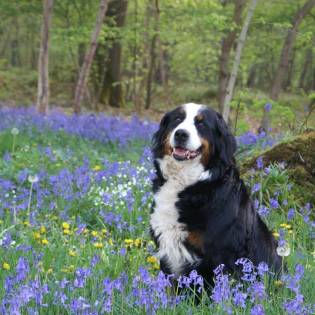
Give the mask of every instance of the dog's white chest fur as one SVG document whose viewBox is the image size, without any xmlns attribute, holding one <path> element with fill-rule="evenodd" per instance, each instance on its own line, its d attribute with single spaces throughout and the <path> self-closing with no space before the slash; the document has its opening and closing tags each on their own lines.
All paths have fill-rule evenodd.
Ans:
<svg viewBox="0 0 315 315">
<path fill-rule="evenodd" d="M 160 168 L 164 177 L 167 181 L 154 196 L 155 202 L 155 207 L 154 211 L 151 215 L 150 223 L 154 234 L 159 239 L 159 246 L 158 257 L 166 259 L 169 268 L 174 275 L 179 275 L 184 265 L 188 263 L 193 264 L 198 264 L 199 258 L 188 251 L 183 243 L 187 237 L 188 233 L 184 224 L 178 222 L 179 214 L 175 204 L 178 199 L 178 193 L 185 189 L 186 187 L 195 183 L 199 180 L 205 179 L 209 176 L 209 172 L 205 172 L 199 158 L 193 160 L 178 162 L 169 156 L 165 156 L 162 160 L 159 160 Z"/>
</svg>

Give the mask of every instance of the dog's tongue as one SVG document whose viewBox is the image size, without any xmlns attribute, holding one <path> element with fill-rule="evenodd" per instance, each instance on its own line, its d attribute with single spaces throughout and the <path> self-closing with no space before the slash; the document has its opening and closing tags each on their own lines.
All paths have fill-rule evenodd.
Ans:
<svg viewBox="0 0 315 315">
<path fill-rule="evenodd" d="M 177 147 L 175 148 L 174 149 L 174 154 L 178 155 L 176 156 L 186 157 L 188 155 L 189 151 L 189 150 L 183 148 Z"/>
</svg>

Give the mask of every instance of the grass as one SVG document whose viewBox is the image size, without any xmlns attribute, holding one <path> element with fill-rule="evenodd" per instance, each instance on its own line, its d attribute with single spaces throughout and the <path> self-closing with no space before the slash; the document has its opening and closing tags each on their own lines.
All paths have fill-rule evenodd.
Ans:
<svg viewBox="0 0 315 315">
<path fill-rule="evenodd" d="M 5 130 L 0 133 L 0 248 L 0 297 L 2 304 L 0 313 L 13 314 L 16 309 L 23 314 L 101 314 L 107 311 L 113 314 L 220 314 L 255 314 L 254 305 L 262 305 L 266 314 L 285 314 L 283 304 L 295 299 L 297 292 L 303 296 L 303 302 L 297 303 L 296 312 L 312 314 L 315 292 L 315 279 L 314 222 L 306 201 L 301 202 L 296 200 L 290 189 L 290 179 L 285 169 L 278 165 L 273 165 L 266 170 L 258 168 L 246 182 L 250 188 L 259 182 L 260 188 L 252 194 L 259 205 L 259 212 L 264 205 L 270 213 L 263 218 L 275 234 L 285 238 L 291 249 L 290 255 L 285 258 L 289 274 L 293 276 L 297 264 L 303 265 L 305 270 L 303 278 L 295 284 L 296 292 L 289 288 L 286 280 L 276 281 L 266 276 L 263 278 L 266 296 L 261 298 L 251 296 L 251 283 L 243 283 L 243 288 L 236 289 L 219 303 L 203 293 L 201 303 L 197 306 L 192 293 L 181 301 L 171 301 L 174 296 L 171 289 L 161 284 L 158 263 L 154 257 L 154 246 L 149 237 L 148 220 L 152 199 L 150 180 L 152 176 L 152 165 L 147 153 L 147 142 L 135 141 L 124 147 L 114 143 L 103 144 L 96 141 L 88 140 L 59 131 L 39 130 L 35 129 L 31 132 L 12 135 L 10 130 Z M 232 294 L 238 291 L 248 295 L 243 306 L 237 305 Z M 288 220 L 288 209 L 294 209 L 294 215 Z M 236 288 L 236 281 L 230 280 L 229 287 Z"/>
</svg>

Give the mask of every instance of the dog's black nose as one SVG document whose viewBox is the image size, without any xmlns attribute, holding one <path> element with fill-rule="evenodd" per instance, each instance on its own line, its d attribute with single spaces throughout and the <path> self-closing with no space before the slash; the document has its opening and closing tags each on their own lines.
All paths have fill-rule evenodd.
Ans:
<svg viewBox="0 0 315 315">
<path fill-rule="evenodd" d="M 189 134 L 186 130 L 182 129 L 178 129 L 175 133 L 175 141 L 179 143 L 183 143 L 186 142 L 189 136 Z"/>
</svg>

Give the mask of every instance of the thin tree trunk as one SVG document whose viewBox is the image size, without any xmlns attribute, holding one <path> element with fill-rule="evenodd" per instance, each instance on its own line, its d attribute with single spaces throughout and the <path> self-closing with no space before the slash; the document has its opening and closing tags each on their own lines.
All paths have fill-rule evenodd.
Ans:
<svg viewBox="0 0 315 315">
<path fill-rule="evenodd" d="M 233 21 L 236 26 L 228 33 L 226 37 L 223 38 L 221 46 L 221 52 L 219 60 L 219 79 L 218 96 L 219 108 L 221 113 L 223 113 L 223 105 L 227 86 L 229 78 L 229 63 L 231 51 L 234 46 L 237 34 L 237 28 L 241 25 L 242 15 L 243 10 L 245 5 L 245 0 L 234 0 L 234 12 Z M 226 5 L 226 1 L 222 4 Z"/>
<path fill-rule="evenodd" d="M 303 7 L 297 11 L 293 20 L 292 27 L 288 31 L 287 35 L 282 48 L 279 64 L 273 81 L 271 92 L 271 99 L 276 100 L 278 99 L 282 86 L 284 78 L 287 72 L 290 57 L 298 29 L 300 25 L 303 20 L 312 9 L 315 5 L 315 0 L 310 0 L 305 3 Z"/>
<path fill-rule="evenodd" d="M 95 26 L 94 31 L 91 37 L 90 49 L 86 52 L 83 64 L 81 68 L 78 81 L 76 87 L 75 91 L 74 106 L 74 113 L 81 113 L 81 101 L 84 94 L 85 89 L 87 80 L 95 53 L 97 46 L 97 42 L 98 38 L 106 12 L 108 3 L 108 0 L 101 0 Z"/>
<path fill-rule="evenodd" d="M 147 3 L 146 7 L 144 25 L 144 37 L 143 41 L 144 45 L 143 47 L 142 62 L 142 73 L 141 71 L 142 77 L 136 95 L 135 101 L 137 114 L 138 113 L 140 113 L 143 105 L 143 93 L 146 86 L 148 66 L 149 62 L 149 29 L 151 17 L 151 7 L 150 3 Z"/>
<path fill-rule="evenodd" d="M 43 0 L 43 20 L 41 36 L 40 52 L 39 56 L 38 73 L 38 88 L 37 103 L 36 107 L 38 112 L 45 114 L 49 103 L 49 75 L 48 71 L 49 59 L 49 34 L 51 22 L 52 13 L 53 5 L 53 0 Z"/>
<path fill-rule="evenodd" d="M 155 66 L 156 52 L 155 53 L 157 38 L 157 34 L 155 34 L 152 39 L 151 41 L 150 58 L 150 62 L 148 74 L 147 85 L 147 91 L 146 98 L 145 109 L 149 109 L 151 104 L 152 87 L 153 75 Z"/>
<path fill-rule="evenodd" d="M 138 14 L 138 0 L 135 0 L 135 12 L 134 31 L 134 37 L 133 58 L 133 101 L 136 109 L 139 111 L 139 106 L 137 96 L 137 55 L 138 51 L 137 42 L 137 38 L 138 34 L 137 34 Z"/>
<path fill-rule="evenodd" d="M 312 47 L 310 47 L 306 49 L 305 55 L 304 62 L 300 78 L 299 79 L 299 88 L 304 89 L 302 90 L 306 91 L 305 84 L 305 80 L 307 76 L 308 71 L 311 70 L 312 61 L 313 57 L 313 51 Z"/>
<path fill-rule="evenodd" d="M 255 64 L 251 66 L 249 72 L 248 78 L 247 80 L 247 84 L 246 84 L 248 88 L 253 88 L 255 85 L 256 81 L 257 69 L 257 65 Z"/>
<path fill-rule="evenodd" d="M 244 46 L 247 34 L 252 17 L 258 0 L 252 0 L 252 1 L 248 10 L 246 18 L 239 37 L 237 45 L 235 57 L 231 74 L 228 84 L 223 104 L 223 117 L 226 122 L 228 122 L 229 115 L 230 111 L 230 103 L 232 98 L 238 70 L 242 53 L 243 46 Z"/>
<path fill-rule="evenodd" d="M 153 77 L 154 71 L 156 64 L 156 46 L 158 42 L 159 32 L 159 4 L 158 0 L 155 0 L 155 7 L 154 11 L 155 21 L 154 29 L 155 33 L 153 36 L 151 41 L 150 56 L 149 68 L 147 82 L 147 92 L 146 96 L 145 109 L 149 109 L 151 104 L 152 86 Z"/>
<path fill-rule="evenodd" d="M 292 79 L 294 67 L 294 63 L 295 59 L 296 49 L 293 49 L 289 62 L 288 66 L 288 70 L 287 79 L 285 83 L 284 88 L 286 90 L 290 90 L 292 83 Z"/>
<path fill-rule="evenodd" d="M 124 97 L 122 83 L 121 63 L 122 61 L 122 46 L 119 38 L 115 38 L 113 41 L 111 46 L 108 51 L 108 57 L 105 64 L 105 72 L 103 84 L 101 88 L 100 97 L 100 102 L 118 108 L 124 105 Z M 128 4 L 128 0 L 116 0 L 110 2 L 108 10 L 106 17 L 111 17 L 114 22 L 114 25 L 119 28 L 123 27 L 125 24 L 127 10 Z"/>
</svg>

